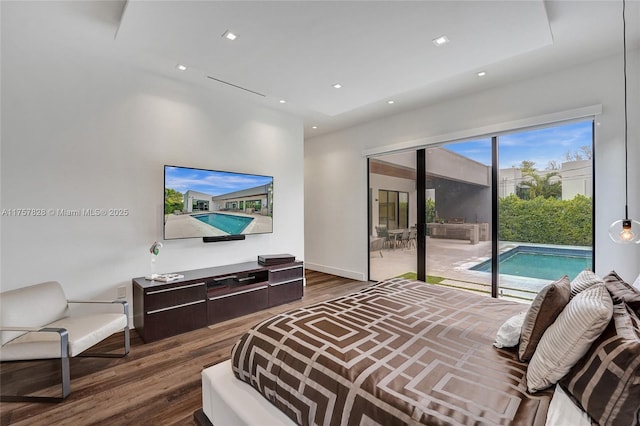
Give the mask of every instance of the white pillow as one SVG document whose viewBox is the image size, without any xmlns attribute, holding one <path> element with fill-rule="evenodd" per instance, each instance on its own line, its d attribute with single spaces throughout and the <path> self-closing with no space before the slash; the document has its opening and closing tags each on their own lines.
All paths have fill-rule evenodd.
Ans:
<svg viewBox="0 0 640 426">
<path fill-rule="evenodd" d="M 535 392 L 546 388 L 558 382 L 588 350 L 594 340 L 599 337 L 610 321 L 613 313 L 613 302 L 604 284 L 598 283 L 579 293 L 575 296 L 558 316 L 556 320 L 544 333 L 530 361 L 527 372 L 527 386 L 530 392 Z"/>
<path fill-rule="evenodd" d="M 525 316 L 528 311 L 524 311 L 519 314 L 510 317 L 500 328 L 497 333 L 495 341 L 493 345 L 498 348 L 509 347 L 514 347 L 518 345 L 520 339 L 521 331 Z"/>
</svg>

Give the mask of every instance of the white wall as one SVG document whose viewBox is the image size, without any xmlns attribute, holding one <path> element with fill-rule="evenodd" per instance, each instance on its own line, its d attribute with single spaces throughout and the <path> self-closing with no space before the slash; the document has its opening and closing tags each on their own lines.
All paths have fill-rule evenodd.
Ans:
<svg viewBox="0 0 640 426">
<path fill-rule="evenodd" d="M 6 290 L 49 280 L 60 280 L 69 298 L 116 298 L 116 288 L 125 285 L 131 302 L 131 278 L 150 273 L 150 244 L 162 237 L 163 197 L 163 164 L 168 164 L 225 170 L 274 176 L 274 233 L 247 236 L 246 240 L 205 244 L 199 239 L 165 241 L 157 260 L 157 272 L 171 272 L 255 260 L 259 254 L 290 253 L 304 259 L 303 226 L 303 129 L 300 119 L 258 105 L 241 96 L 231 100 L 219 94 L 135 69 L 130 65 L 100 58 L 100 45 L 94 55 L 79 54 L 70 40 L 83 37 L 50 18 L 19 15 L 20 6 L 2 7 L 2 82 L 1 209 L 41 208 L 45 209 L 110 208 L 129 209 L 126 217 L 19 217 L 3 215 L 1 223 L 1 289 Z M 43 37 L 34 36 L 35 26 Z M 113 32 L 105 44 L 113 41 Z"/>
<path fill-rule="evenodd" d="M 596 181 L 595 210 L 596 240 L 596 272 L 603 274 L 614 268 L 631 283 L 640 272 L 640 246 L 617 245 L 610 241 L 607 234 L 609 223 L 624 216 L 624 175 L 622 57 L 612 57 L 577 67 L 504 86 L 372 122 L 338 132 L 309 139 L 305 143 L 305 253 L 306 267 L 353 278 L 366 279 L 368 255 L 367 248 L 367 196 L 365 151 L 387 146 L 405 146 L 438 136 L 561 112 L 602 103 L 603 113 L 597 117 L 595 152 Z M 640 168 L 636 167 L 640 152 L 640 120 L 640 80 L 639 51 L 629 53 L 629 169 L 629 215 L 640 221 Z"/>
</svg>

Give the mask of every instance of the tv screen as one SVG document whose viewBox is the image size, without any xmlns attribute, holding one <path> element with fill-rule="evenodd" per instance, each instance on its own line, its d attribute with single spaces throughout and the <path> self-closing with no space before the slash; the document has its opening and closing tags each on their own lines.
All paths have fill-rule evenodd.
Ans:
<svg viewBox="0 0 640 426">
<path fill-rule="evenodd" d="M 164 239 L 200 238 L 269 233 L 273 232 L 273 177 L 250 174 L 164 165 Z"/>
</svg>

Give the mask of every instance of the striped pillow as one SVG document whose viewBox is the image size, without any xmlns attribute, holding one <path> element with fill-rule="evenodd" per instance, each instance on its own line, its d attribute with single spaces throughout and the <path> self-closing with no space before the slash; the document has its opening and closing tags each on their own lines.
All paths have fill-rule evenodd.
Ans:
<svg viewBox="0 0 640 426">
<path fill-rule="evenodd" d="M 575 297 L 578 293 L 585 290 L 595 284 L 599 283 L 603 283 L 603 280 L 593 272 L 589 270 L 582 270 L 571 282 L 571 298 Z"/>
<path fill-rule="evenodd" d="M 612 319 L 603 333 L 594 343 L 586 354 L 571 370 L 560 383 L 599 425 L 625 425 L 640 424 L 640 319 L 624 303 L 614 304 Z"/>
<path fill-rule="evenodd" d="M 545 331 L 554 321 L 570 300 L 570 282 L 566 275 L 543 288 L 536 296 L 525 316 L 521 331 L 520 341 L 518 352 L 520 361 L 525 362 L 530 360 L 539 342 Z"/>
<path fill-rule="evenodd" d="M 530 392 L 535 392 L 546 388 L 554 384 L 567 374 L 574 365 L 587 351 L 594 340 L 598 338 L 609 322 L 612 316 L 613 306 L 612 300 L 604 284 L 595 284 L 572 299 L 553 324 L 546 330 L 539 343 L 529 364 L 527 372 L 527 386 Z"/>
</svg>

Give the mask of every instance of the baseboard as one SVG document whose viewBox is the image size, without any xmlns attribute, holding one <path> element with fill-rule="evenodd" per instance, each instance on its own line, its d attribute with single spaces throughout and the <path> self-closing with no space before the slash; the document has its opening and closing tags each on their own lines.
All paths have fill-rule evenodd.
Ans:
<svg viewBox="0 0 640 426">
<path fill-rule="evenodd" d="M 316 271 L 347 278 L 356 280 L 361 281 L 366 281 L 365 274 L 356 271 L 352 271 L 331 267 L 329 266 L 316 264 L 305 261 L 305 269 Z"/>
</svg>

